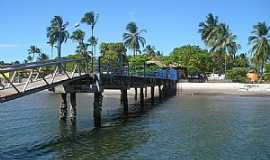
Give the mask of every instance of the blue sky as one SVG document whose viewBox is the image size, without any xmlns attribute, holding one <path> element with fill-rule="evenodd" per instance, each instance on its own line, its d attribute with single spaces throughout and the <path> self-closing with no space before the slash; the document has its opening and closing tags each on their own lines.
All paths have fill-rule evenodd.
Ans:
<svg viewBox="0 0 270 160">
<path fill-rule="evenodd" d="M 27 55 L 27 48 L 33 44 L 38 46 L 45 52 L 50 55 L 50 48 L 47 44 L 46 29 L 49 24 L 51 18 L 56 15 L 62 16 L 64 20 L 70 23 L 68 30 L 74 32 L 74 26 L 87 11 L 95 11 L 99 13 L 100 17 L 96 27 L 96 34 L 100 42 L 117 42 L 122 40 L 122 35 L 128 22 L 135 21 L 140 28 L 148 30 L 145 36 L 148 44 L 154 45 L 156 48 L 166 54 L 170 53 L 174 48 L 182 45 L 189 44 L 199 45 L 203 48 L 206 48 L 201 41 L 198 31 L 198 25 L 210 12 L 218 16 L 220 21 L 224 22 L 229 25 L 233 33 L 238 36 L 237 41 L 241 44 L 242 48 L 241 52 L 247 52 L 249 49 L 247 43 L 247 39 L 250 34 L 253 25 L 260 21 L 264 21 L 270 26 L 270 0 L 190 0 L 186 1 L 174 0 L 161 1 L 155 0 L 139 0 L 135 1 L 121 0 L 30 0 L 0 0 L 0 60 L 11 61 L 18 60 L 22 61 Z M 70 39 L 63 47 L 63 55 L 74 53 L 75 45 Z M 89 32 L 90 28 L 81 24 L 81 29 Z"/>
</svg>

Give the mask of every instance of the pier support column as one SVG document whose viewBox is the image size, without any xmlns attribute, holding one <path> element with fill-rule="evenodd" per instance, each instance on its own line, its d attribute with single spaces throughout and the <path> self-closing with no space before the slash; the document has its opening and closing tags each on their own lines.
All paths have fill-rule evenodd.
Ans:
<svg viewBox="0 0 270 160">
<path fill-rule="evenodd" d="M 102 103 L 103 97 L 101 92 L 95 92 L 94 95 L 94 110 L 93 114 L 94 118 L 94 126 L 97 128 L 101 128 L 101 119 Z"/>
<path fill-rule="evenodd" d="M 123 92 L 122 96 L 123 102 L 123 109 L 124 115 L 127 115 L 128 113 L 128 100 L 127 93 L 127 89 L 122 89 L 122 94 Z"/>
<path fill-rule="evenodd" d="M 145 88 L 145 95 L 144 93 L 146 99 L 147 97 L 147 85 Z"/>
<path fill-rule="evenodd" d="M 77 93 L 73 92 L 71 93 L 70 94 L 70 117 L 71 119 L 75 119 L 77 114 L 76 103 L 76 94 Z"/>
<path fill-rule="evenodd" d="M 137 88 L 135 88 L 135 101 L 137 101 Z"/>
<path fill-rule="evenodd" d="M 67 117 L 67 94 L 65 93 L 61 93 L 61 100 L 60 104 L 59 117 L 60 120 L 65 120 Z"/>
<path fill-rule="evenodd" d="M 154 102 L 154 94 L 155 86 L 151 86 L 151 103 L 153 106 Z"/>
<path fill-rule="evenodd" d="M 121 88 L 120 93 L 121 91 L 120 100 L 120 104 L 123 104 L 123 90 Z"/>
<path fill-rule="evenodd" d="M 140 101 L 141 111 L 144 111 L 144 91 L 143 93 L 144 88 L 141 87 L 140 90 Z"/>
<path fill-rule="evenodd" d="M 159 100 L 161 103 L 162 99 L 162 92 L 161 85 L 158 85 L 159 93 Z"/>
</svg>

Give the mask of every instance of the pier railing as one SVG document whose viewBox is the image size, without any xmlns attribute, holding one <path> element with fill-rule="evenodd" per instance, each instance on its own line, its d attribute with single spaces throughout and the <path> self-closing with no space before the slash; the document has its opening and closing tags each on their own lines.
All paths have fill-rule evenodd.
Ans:
<svg viewBox="0 0 270 160">
<path fill-rule="evenodd" d="M 62 59 L 50 60 L 42 62 L 36 62 L 24 64 L 11 65 L 0 67 L 0 76 L 1 80 L 0 87 L 0 98 L 6 95 L 15 94 L 20 94 L 25 92 L 29 90 L 48 85 L 51 85 L 60 81 L 71 79 L 75 78 L 88 73 L 89 69 L 88 68 L 89 65 L 87 59 L 82 58 L 80 59 Z"/>
<path fill-rule="evenodd" d="M 134 63 L 128 62 L 124 63 L 122 62 L 118 62 L 106 61 L 106 63 L 102 63 L 102 57 L 100 57 L 96 63 L 96 71 L 100 73 L 101 74 L 111 76 L 111 75 L 120 76 L 129 76 L 140 77 L 151 78 L 168 79 L 177 80 L 177 71 L 173 69 L 167 68 L 155 67 L 147 65 L 146 62 L 140 63 Z"/>
</svg>

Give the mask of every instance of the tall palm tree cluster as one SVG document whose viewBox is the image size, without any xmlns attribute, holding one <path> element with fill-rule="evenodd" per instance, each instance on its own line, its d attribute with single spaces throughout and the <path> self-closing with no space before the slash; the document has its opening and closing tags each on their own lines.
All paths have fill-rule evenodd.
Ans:
<svg viewBox="0 0 270 160">
<path fill-rule="evenodd" d="M 253 31 L 250 33 L 253 35 L 249 36 L 249 37 L 248 41 L 251 46 L 251 52 L 253 56 L 252 59 L 253 63 L 255 63 L 257 67 L 259 67 L 258 71 L 259 70 L 262 79 L 265 64 L 269 59 L 270 61 L 270 27 L 265 24 L 267 23 L 263 22 L 259 22 L 259 23 L 253 26 Z"/>
<path fill-rule="evenodd" d="M 69 38 L 73 40 L 74 42 L 78 43 L 78 45 L 75 51 L 85 57 L 86 55 L 87 57 L 90 52 L 88 50 L 88 46 L 92 46 L 92 51 L 91 53 L 93 58 L 93 53 L 97 44 L 97 40 L 94 36 L 94 29 L 96 25 L 98 19 L 98 15 L 94 12 L 87 12 L 81 19 L 80 23 L 84 23 L 91 26 L 91 36 L 88 41 L 90 43 L 85 43 L 84 38 L 85 40 L 85 32 L 78 28 L 73 32 L 70 37 L 68 30 L 67 32 L 67 27 L 69 23 L 67 22 L 64 23 L 63 18 L 59 16 L 54 16 L 49 27 L 47 27 L 47 33 L 48 43 L 51 47 L 53 53 L 53 47 L 57 47 L 57 58 L 61 58 L 61 48 L 62 44 L 66 42 Z"/>
<path fill-rule="evenodd" d="M 215 53 L 220 53 L 224 54 L 225 59 L 224 66 L 224 72 L 226 75 L 227 65 L 227 56 L 229 56 L 233 59 L 234 59 L 238 49 L 240 49 L 240 45 L 236 42 L 236 35 L 233 34 L 230 29 L 229 26 L 224 23 L 219 23 L 218 21 L 218 17 L 210 13 L 206 18 L 206 21 L 199 24 L 199 32 L 201 35 L 201 39 L 210 50 L 210 52 Z"/>
<path fill-rule="evenodd" d="M 233 34 L 230 29 L 229 26 L 224 23 L 218 23 L 218 17 L 210 13 L 206 18 L 205 22 L 199 23 L 199 33 L 201 34 L 201 38 L 212 54 L 220 53 L 224 54 L 225 58 L 225 65 L 224 70 L 226 74 L 226 64 L 227 56 L 230 56 L 233 60 L 236 58 L 236 54 L 240 46 L 236 41 L 236 35 Z M 263 76 L 265 64 L 270 60 L 270 27 L 264 22 L 258 22 L 255 26 L 254 24 L 251 34 L 248 39 L 249 44 L 251 47 L 251 60 L 255 65 L 257 70 L 260 74 L 260 78 L 264 77 Z"/>
</svg>

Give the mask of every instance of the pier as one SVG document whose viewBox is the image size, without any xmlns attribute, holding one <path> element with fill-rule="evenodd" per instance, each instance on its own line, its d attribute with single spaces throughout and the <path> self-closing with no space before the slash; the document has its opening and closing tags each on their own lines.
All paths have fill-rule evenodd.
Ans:
<svg viewBox="0 0 270 160">
<path fill-rule="evenodd" d="M 166 97 L 174 96 L 176 93 L 176 79 L 167 72 L 155 71 L 147 72 L 145 65 L 141 73 L 136 72 L 128 65 L 117 70 L 112 70 L 109 66 L 100 64 L 101 58 L 98 59 L 97 64 L 94 70 L 89 68 L 92 66 L 87 58 L 83 58 L 79 59 L 64 59 L 52 60 L 41 62 L 36 62 L 27 64 L 13 65 L 7 66 L 0 68 L 0 73 L 5 80 L 2 90 L 0 90 L 0 102 L 3 103 L 31 94 L 48 89 L 53 92 L 60 95 L 61 101 L 59 105 L 59 119 L 66 120 L 69 113 L 71 119 L 76 119 L 76 110 L 78 104 L 76 97 L 77 94 L 82 93 L 89 93 L 94 94 L 93 114 L 94 118 L 94 126 L 99 129 L 102 125 L 102 119 L 101 114 L 102 110 L 103 92 L 105 90 L 120 90 L 121 92 L 120 98 L 123 105 L 123 114 L 128 115 L 129 111 L 127 91 L 131 89 L 135 89 L 135 100 L 139 99 L 140 109 L 143 113 L 145 109 L 145 99 L 148 97 L 146 88 L 151 88 L 150 99 L 152 104 L 154 104 L 155 87 L 158 88 L 159 101 L 161 101 Z M 137 92 L 138 88 L 140 90 L 140 94 L 138 97 Z M 68 111 L 68 106 L 70 106 L 70 110 Z M 11 76 L 7 76 L 8 72 Z"/>
</svg>

